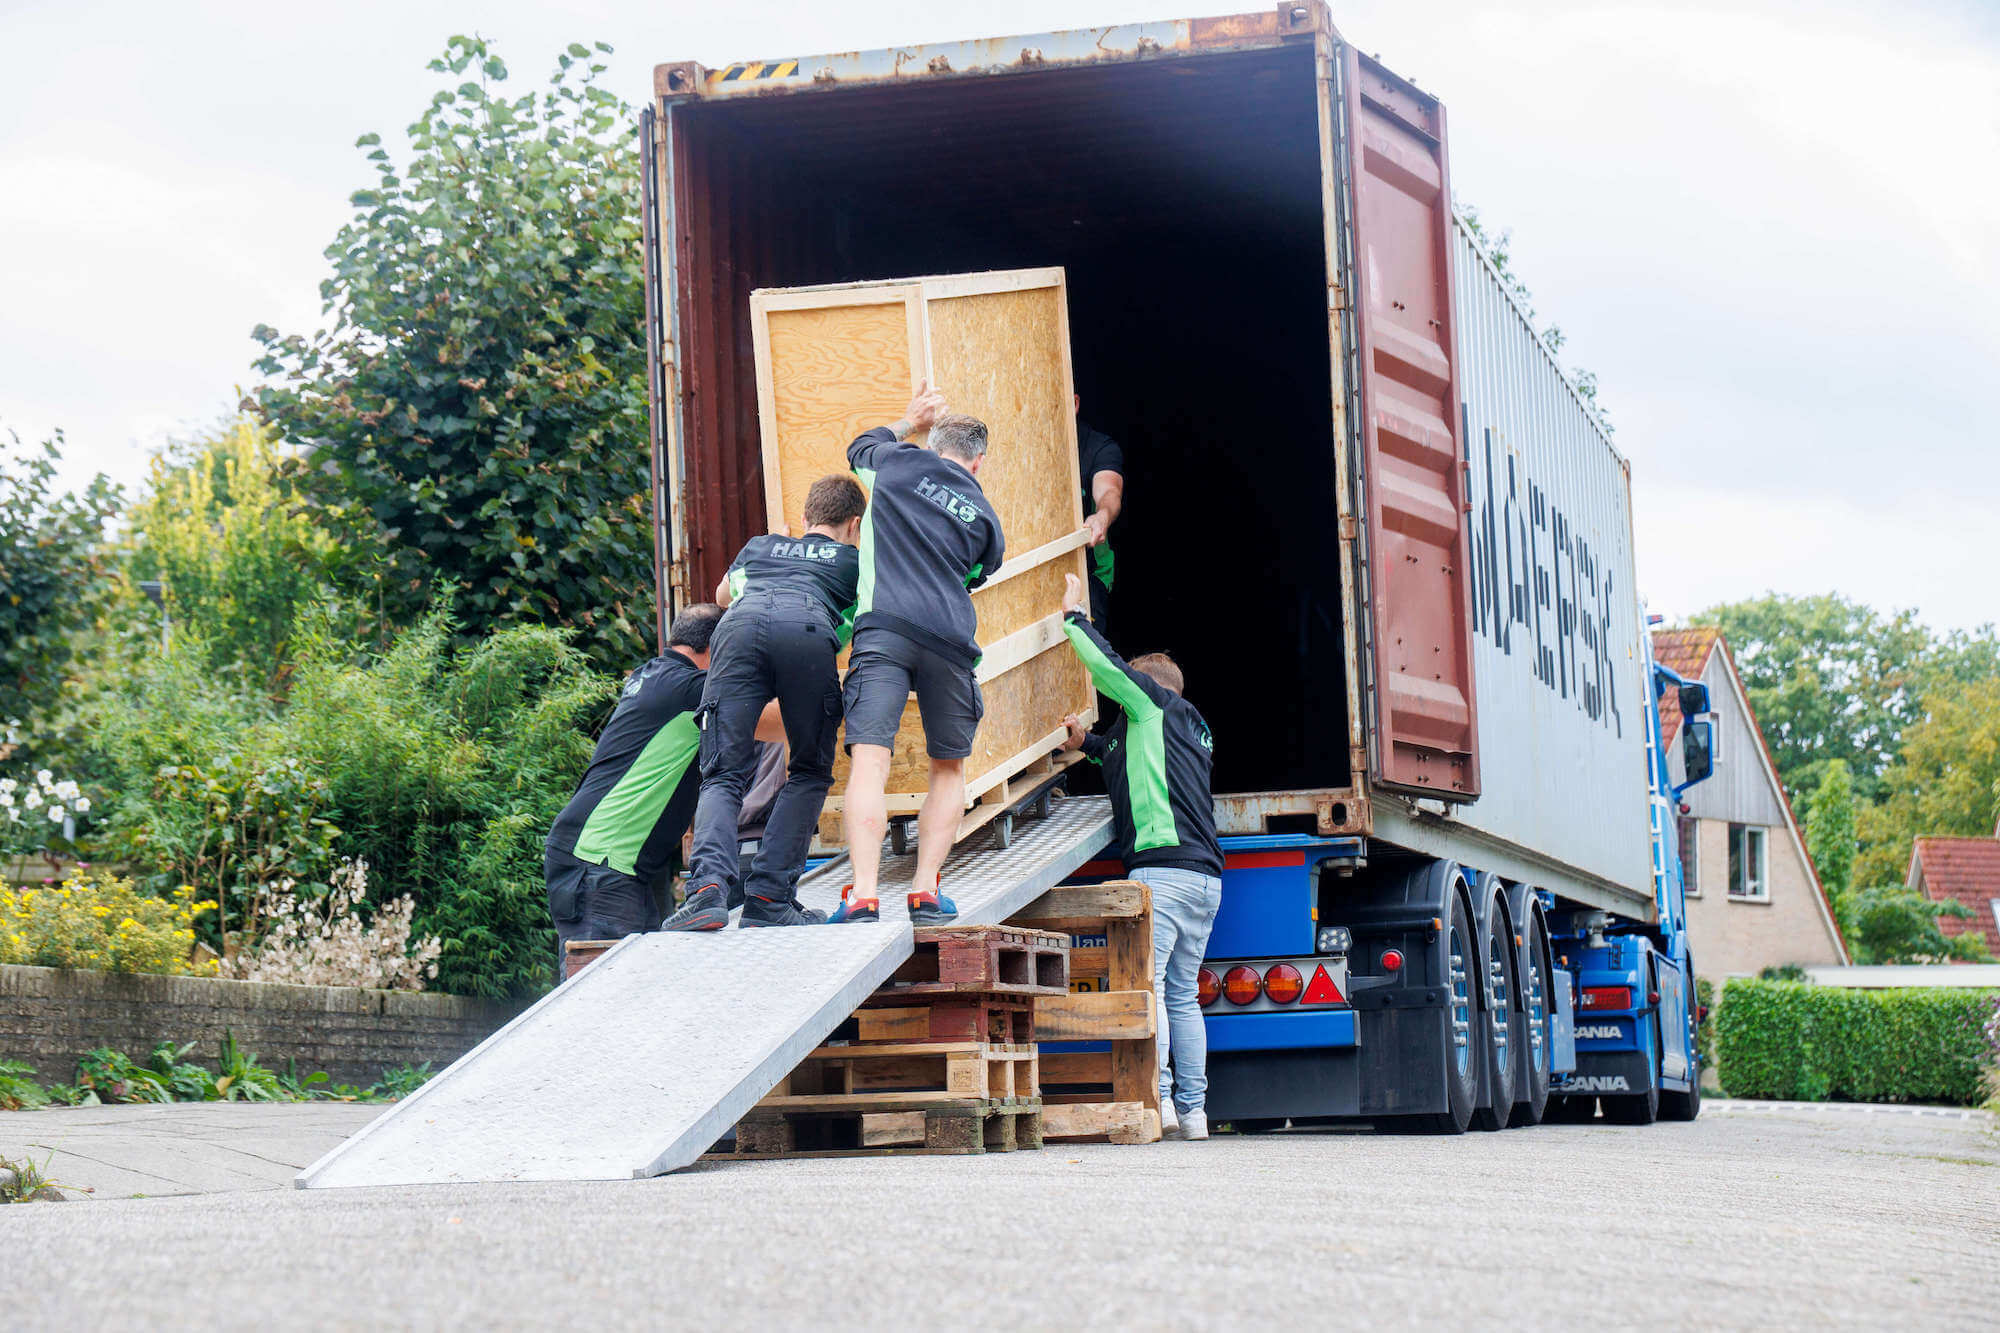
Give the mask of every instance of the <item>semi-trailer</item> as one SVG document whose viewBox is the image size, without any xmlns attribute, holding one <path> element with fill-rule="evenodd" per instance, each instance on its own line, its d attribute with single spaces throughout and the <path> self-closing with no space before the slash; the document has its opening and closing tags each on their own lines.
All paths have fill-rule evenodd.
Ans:
<svg viewBox="0 0 2000 1333">
<path fill-rule="evenodd" d="M 1213 1119 L 1252 1131 L 1292 1121 L 1359 1119 L 1398 1129 L 1457 1131 L 1595 1114 L 1636 1121 L 1698 1112 L 1697 1012 L 1657 700 L 1672 689 L 1693 781 L 1713 760 L 1705 690 L 1654 665 L 1636 589 L 1628 465 L 1451 199 L 1443 103 L 1345 41 L 1320 3 L 1238 15 L 706 66 L 661 64 L 642 123 L 657 586 L 661 620 L 713 582 L 766 517 L 748 295 L 755 289 L 1059 264 L 1067 274 L 1072 358 L 1083 418 L 1127 445 L 1114 623 L 1120 644 L 1173 652 L 1216 736 L 1216 809 L 1227 855 L 1224 896 L 1203 976 Z"/>
</svg>

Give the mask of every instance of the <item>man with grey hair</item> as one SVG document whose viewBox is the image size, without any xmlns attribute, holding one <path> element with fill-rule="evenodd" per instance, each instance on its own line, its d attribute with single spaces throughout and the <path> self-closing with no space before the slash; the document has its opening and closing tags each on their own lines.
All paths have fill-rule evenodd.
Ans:
<svg viewBox="0 0 2000 1333">
<path fill-rule="evenodd" d="M 915 691 L 929 758 L 929 785 L 918 819 L 917 869 L 907 900 L 913 924 L 936 924 L 956 917 L 956 906 L 939 892 L 938 873 L 953 843 L 964 804 L 964 764 L 984 709 L 974 673 L 981 656 L 970 592 L 996 571 L 1005 555 L 1002 528 L 977 479 L 987 460 L 987 427 L 973 417 L 947 414 L 943 395 L 921 384 L 902 421 L 866 432 L 848 447 L 849 464 L 871 492 L 859 539 L 861 566 L 852 651 L 845 686 L 846 742 L 853 762 L 844 800 L 845 829 L 854 876 L 832 923 L 879 919 L 878 879 L 882 839 L 887 830 L 886 789 L 892 750 L 907 699 Z M 927 447 L 905 442 L 918 430 L 929 430 Z"/>
</svg>

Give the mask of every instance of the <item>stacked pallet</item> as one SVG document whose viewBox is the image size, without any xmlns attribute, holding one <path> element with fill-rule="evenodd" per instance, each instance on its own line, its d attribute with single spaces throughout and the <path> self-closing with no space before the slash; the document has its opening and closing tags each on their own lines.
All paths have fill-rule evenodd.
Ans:
<svg viewBox="0 0 2000 1333">
<path fill-rule="evenodd" d="M 1161 1135 L 1150 890 L 1137 881 L 1115 881 L 1095 885 L 1057 887 L 1011 918 L 1010 925 L 1063 934 L 1073 942 L 1069 968 L 1073 993 L 1036 1005 L 1034 1036 L 1039 1045 L 1059 1044 L 1040 1053 L 1044 1135 L 1051 1140 L 1137 1144 L 1157 1142 Z"/>
<path fill-rule="evenodd" d="M 847 1039 L 817 1048 L 737 1126 L 736 1158 L 1013 1151 L 1041 1147 L 1043 1132 L 1035 1006 L 1069 998 L 1069 941 L 1061 935 L 1014 926 L 945 926 L 914 930 L 915 952 L 855 1015 Z"/>
</svg>

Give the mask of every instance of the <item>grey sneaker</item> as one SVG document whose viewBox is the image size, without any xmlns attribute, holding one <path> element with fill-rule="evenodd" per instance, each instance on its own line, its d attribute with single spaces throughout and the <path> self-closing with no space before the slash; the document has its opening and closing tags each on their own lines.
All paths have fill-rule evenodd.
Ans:
<svg viewBox="0 0 2000 1333">
<path fill-rule="evenodd" d="M 702 886 L 688 896 L 682 908 L 667 919 L 660 930 L 674 932 L 708 932 L 724 929 L 729 923 L 728 908 L 724 892 L 720 885 L 708 884 Z"/>
<path fill-rule="evenodd" d="M 1161 1125 L 1163 1138 L 1172 1138 L 1177 1136 L 1179 1131 L 1179 1124 L 1176 1109 L 1169 1098 L 1161 1098 Z"/>
<path fill-rule="evenodd" d="M 1203 1110 L 1194 1110 L 1186 1113 L 1180 1117 L 1180 1137 L 1185 1141 L 1203 1141 L 1209 1138 L 1207 1119 Z"/>
<path fill-rule="evenodd" d="M 751 895 L 747 899 L 738 923 L 738 929 L 824 924 L 827 918 L 823 912 L 805 907 L 793 899 L 774 901 Z"/>
</svg>

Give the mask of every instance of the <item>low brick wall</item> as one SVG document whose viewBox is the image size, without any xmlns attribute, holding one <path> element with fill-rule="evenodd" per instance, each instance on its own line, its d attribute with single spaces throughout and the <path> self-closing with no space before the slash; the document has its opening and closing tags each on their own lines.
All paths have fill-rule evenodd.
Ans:
<svg viewBox="0 0 2000 1333">
<path fill-rule="evenodd" d="M 143 1061 L 160 1041 L 198 1043 L 191 1055 L 212 1066 L 226 1030 L 265 1067 L 280 1069 L 294 1059 L 300 1076 L 325 1069 L 333 1082 L 366 1086 L 378 1081 L 384 1068 L 430 1062 L 441 1069 L 503 1025 L 525 1007 L 440 994 L 293 985 L 0 965 L 0 1060 L 21 1060 L 35 1067 L 44 1082 L 72 1082 L 78 1057 L 92 1048 L 111 1047 Z"/>
</svg>

